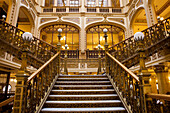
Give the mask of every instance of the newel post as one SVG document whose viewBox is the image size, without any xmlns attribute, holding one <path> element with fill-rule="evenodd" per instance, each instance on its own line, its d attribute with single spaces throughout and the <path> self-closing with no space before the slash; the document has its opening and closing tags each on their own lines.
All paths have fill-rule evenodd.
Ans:
<svg viewBox="0 0 170 113">
<path fill-rule="evenodd" d="M 107 42 L 107 36 L 108 38 L 107 33 L 108 30 L 106 28 L 102 31 L 104 32 L 105 43 L 104 48 L 105 46 L 105 62 L 106 70 L 106 74 L 109 74 L 109 65 L 108 58 L 106 54 L 108 51 L 108 46 L 109 46 Z"/>
<path fill-rule="evenodd" d="M 137 51 L 138 52 L 140 57 L 139 56 L 140 60 L 139 58 L 140 62 L 139 60 L 140 64 L 140 69 L 138 74 L 139 78 L 140 96 L 140 109 L 141 107 L 140 111 L 141 109 L 140 113 L 147 113 L 146 100 L 146 95 L 147 93 L 151 93 L 151 86 L 149 82 L 150 77 L 151 75 L 148 71 L 145 65 L 145 56 L 144 41 L 144 34 L 141 32 L 137 32 L 134 36 L 134 40 L 136 41 L 138 46 Z"/>
<path fill-rule="evenodd" d="M 24 113 L 26 112 L 27 98 L 27 82 L 29 75 L 27 72 L 27 68 L 26 70 L 27 64 L 27 54 L 29 50 L 29 48 L 28 48 L 30 43 L 32 39 L 32 34 L 28 32 L 26 32 L 22 35 L 23 39 L 24 44 L 23 42 L 22 57 L 21 55 L 22 62 L 21 67 L 17 73 L 16 76 L 17 83 L 16 86 L 14 101 L 13 113 Z"/>
<path fill-rule="evenodd" d="M 61 35 L 62 29 L 60 27 L 58 30 L 59 35 L 58 33 L 58 39 L 57 48 L 58 50 L 56 51 L 61 52 L 61 45 L 60 40 L 62 36 Z M 57 70 L 58 74 L 60 74 L 60 55 L 59 53 L 58 59 L 58 63 Z"/>
<path fill-rule="evenodd" d="M 68 45 L 66 43 L 65 45 L 65 50 L 64 63 L 64 75 L 67 75 L 68 74 L 67 67 L 67 49 Z"/>
<path fill-rule="evenodd" d="M 101 48 L 100 50 L 101 46 L 102 45 L 98 44 L 98 50 L 99 48 L 98 52 L 99 50 L 98 55 L 98 63 L 99 61 L 98 70 L 98 74 L 102 74 L 101 69 Z"/>
</svg>

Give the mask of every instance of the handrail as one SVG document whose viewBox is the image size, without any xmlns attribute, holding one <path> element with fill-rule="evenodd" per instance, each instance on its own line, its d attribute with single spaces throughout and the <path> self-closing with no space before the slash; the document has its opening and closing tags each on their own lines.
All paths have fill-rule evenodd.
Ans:
<svg viewBox="0 0 170 113">
<path fill-rule="evenodd" d="M 39 73 L 48 65 L 61 53 L 59 52 L 52 57 L 51 58 L 50 60 L 49 60 L 43 65 L 35 72 L 28 78 L 27 83 L 29 83 L 32 79 L 36 77 L 37 74 Z"/>
<path fill-rule="evenodd" d="M 168 18 L 162 21 L 160 21 L 156 24 L 142 31 L 144 34 L 145 35 L 144 42 L 145 56 L 147 57 L 152 55 L 160 50 L 164 49 L 165 48 L 169 45 L 170 39 L 169 25 L 170 23 L 170 17 L 168 17 Z M 109 48 L 109 53 L 113 55 L 117 60 L 121 61 L 121 63 L 125 64 L 125 66 L 129 68 L 132 66 L 136 65 L 139 61 L 139 55 L 135 53 L 138 47 L 138 42 L 134 40 L 133 36 L 130 37 L 116 44 Z M 159 44 L 161 46 L 156 46 Z"/>
<path fill-rule="evenodd" d="M 137 81 L 139 82 L 139 77 L 138 77 L 130 70 L 126 67 L 114 57 L 110 54 L 107 52 L 106 54 L 113 60 L 120 66 L 128 73 Z"/>
<path fill-rule="evenodd" d="M 165 100 L 170 101 L 170 95 L 162 94 L 158 94 L 150 93 L 145 95 L 147 95 L 147 97 L 157 99 L 161 99 Z"/>
<path fill-rule="evenodd" d="M 0 107 L 4 106 L 8 104 L 13 101 L 14 101 L 14 97 L 10 97 L 9 99 L 5 100 L 4 101 L 0 103 Z"/>
</svg>

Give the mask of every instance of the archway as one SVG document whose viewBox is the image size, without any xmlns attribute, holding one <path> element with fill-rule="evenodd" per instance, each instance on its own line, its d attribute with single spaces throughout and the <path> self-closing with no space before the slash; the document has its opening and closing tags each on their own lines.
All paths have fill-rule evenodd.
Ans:
<svg viewBox="0 0 170 113">
<path fill-rule="evenodd" d="M 26 32 L 32 32 L 30 33 L 34 32 L 32 30 L 34 26 L 34 18 L 33 20 L 32 16 L 28 10 L 24 7 L 20 7 L 19 12 L 17 23 L 17 25 L 16 26 L 20 29 Z"/>
<path fill-rule="evenodd" d="M 58 29 L 61 28 L 62 30 L 61 36 L 62 34 L 62 36 L 60 40 L 62 49 L 63 49 L 64 51 L 65 47 L 64 48 L 65 44 L 68 44 L 68 49 L 71 50 L 75 50 L 79 49 L 79 29 L 75 26 L 67 24 L 52 24 L 54 25 L 50 25 L 42 28 L 40 32 L 40 39 L 44 40 L 45 41 L 54 45 L 58 45 L 57 44 L 59 40 L 58 39 Z"/>
<path fill-rule="evenodd" d="M 91 27 L 86 30 L 87 44 L 87 49 L 91 50 L 95 50 L 99 47 L 97 47 L 100 42 L 101 48 L 102 49 L 104 49 L 105 39 L 103 36 L 104 36 L 103 30 L 105 27 L 108 31 L 107 34 L 108 36 L 107 41 L 109 45 L 109 47 L 125 39 L 124 31 L 123 29 L 119 27 L 114 25 L 104 24 L 98 24 L 100 25 L 95 25 Z"/>
<path fill-rule="evenodd" d="M 134 33 L 139 32 L 147 28 L 148 28 L 147 21 L 146 17 L 145 10 L 144 8 L 141 8 L 137 9 L 132 19 L 131 20 L 131 29 L 133 30 L 133 34 L 136 34 Z"/>
</svg>

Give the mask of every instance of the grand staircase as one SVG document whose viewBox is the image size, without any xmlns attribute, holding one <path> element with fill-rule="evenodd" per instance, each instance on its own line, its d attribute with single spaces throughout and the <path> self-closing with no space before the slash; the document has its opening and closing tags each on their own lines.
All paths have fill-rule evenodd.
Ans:
<svg viewBox="0 0 170 113">
<path fill-rule="evenodd" d="M 126 113 L 126 111 L 123 105 L 115 91 L 111 84 L 111 83 L 106 75 L 60 75 L 56 82 L 45 103 L 41 111 L 41 113 L 59 112 L 63 112 L 63 113 L 67 112 L 78 113 L 105 113 L 109 112 L 110 113 Z"/>
</svg>

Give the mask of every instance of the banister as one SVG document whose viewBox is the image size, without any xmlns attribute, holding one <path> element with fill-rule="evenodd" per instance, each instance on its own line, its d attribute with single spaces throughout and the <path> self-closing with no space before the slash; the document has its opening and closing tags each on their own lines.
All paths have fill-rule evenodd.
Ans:
<svg viewBox="0 0 170 113">
<path fill-rule="evenodd" d="M 43 65 L 35 72 L 28 78 L 27 83 L 29 83 L 34 77 L 35 79 L 35 76 L 39 73 L 48 65 L 61 53 L 59 52 L 58 52 L 52 57 L 50 58 L 52 59 L 50 59 Z"/>
<path fill-rule="evenodd" d="M 129 74 L 137 81 L 139 82 L 139 77 L 138 77 L 131 71 L 120 62 L 110 54 L 107 52 L 106 54 L 113 60 L 120 66 Z"/>
<path fill-rule="evenodd" d="M 32 36 L 36 39 L 39 40 L 48 45 L 52 46 L 53 48 L 58 49 L 56 47 L 46 42 L 45 41 L 35 37 L 36 36 Z M 21 30 L 19 31 L 26 32 L 8 23 L 4 21 L 0 20 L 0 22 L 3 22 L 11 26 L 16 29 Z"/>
<path fill-rule="evenodd" d="M 110 49 L 126 41 L 127 40 L 128 40 L 134 37 L 134 35 L 133 35 L 131 36 L 130 37 L 125 39 L 126 40 L 123 40 L 116 44 L 111 46 L 111 47 L 108 48 Z M 155 24 L 141 31 L 142 32 L 146 31 L 151 28 L 157 25 L 158 24 L 160 24 L 158 23 L 156 24 Z M 165 21 L 163 20 L 161 21 L 159 22 L 161 22 Z M 169 19 L 170 17 L 168 18 L 166 18 Z M 166 19 L 165 19 L 165 20 L 166 20 Z"/>
<path fill-rule="evenodd" d="M 170 101 L 170 95 L 162 94 L 158 94 L 150 93 L 145 95 L 147 95 L 147 97 L 155 99 L 160 99 Z"/>
<path fill-rule="evenodd" d="M 9 99 L 5 100 L 4 101 L 0 103 L 0 107 L 2 107 L 8 104 L 13 101 L 14 101 L 14 97 L 10 97 Z"/>
</svg>

